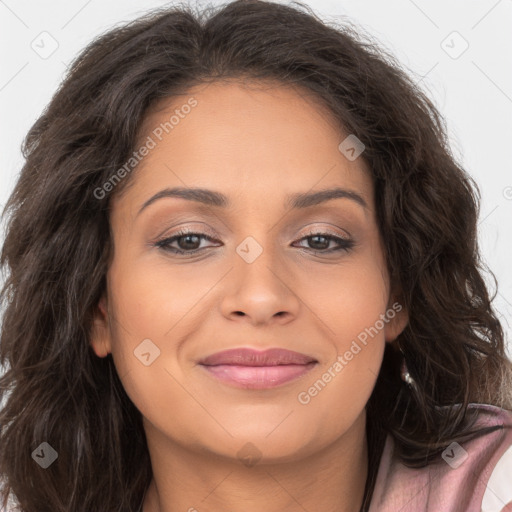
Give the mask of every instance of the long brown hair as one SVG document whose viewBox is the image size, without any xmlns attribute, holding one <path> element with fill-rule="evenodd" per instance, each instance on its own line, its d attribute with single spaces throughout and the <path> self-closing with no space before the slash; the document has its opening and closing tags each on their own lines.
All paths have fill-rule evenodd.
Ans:
<svg viewBox="0 0 512 512">
<path fill-rule="evenodd" d="M 506 358 L 502 329 L 483 279 L 485 267 L 479 254 L 476 231 L 480 198 L 477 185 L 454 158 L 448 145 L 444 121 L 434 105 L 390 54 L 350 23 L 322 22 L 305 4 L 283 5 L 257 0 L 238 0 L 226 5 L 197 12 L 187 5 L 158 10 L 98 37 L 80 54 L 48 106 L 30 130 L 22 146 L 26 161 L 3 214 L 9 217 L 0 263 L 7 276 L 1 294 L 3 314 L 0 343 L 0 361 L 6 372 L 0 379 L 0 398 L 4 403 L 0 413 L 0 474 L 4 506 L 10 492 L 16 497 L 23 512 L 138 512 L 152 475 L 141 415 L 123 389 L 110 355 L 99 359 L 89 345 L 92 314 L 106 285 L 105 277 L 113 250 L 109 219 L 110 194 L 94 194 L 131 156 L 146 112 L 159 99 L 185 93 L 192 85 L 228 77 L 278 81 L 314 93 L 347 133 L 356 135 L 366 146 L 363 156 L 372 172 L 380 232 L 385 242 L 389 277 L 402 292 L 401 303 L 409 313 L 410 322 L 394 344 L 387 346 L 380 376 L 367 406 L 370 464 L 365 501 L 368 507 L 383 436 L 391 434 L 405 464 L 425 465 L 439 449 L 456 440 L 466 439 L 473 432 L 468 403 L 481 402 L 512 409 L 510 393 L 510 361 Z M 59 454 L 56 462 L 44 470 L 30 456 L 45 441 Z M 411 390 L 400 379 L 401 350 L 417 387 Z M 112 192 L 118 195 L 130 181 L 128 176 Z"/>
</svg>

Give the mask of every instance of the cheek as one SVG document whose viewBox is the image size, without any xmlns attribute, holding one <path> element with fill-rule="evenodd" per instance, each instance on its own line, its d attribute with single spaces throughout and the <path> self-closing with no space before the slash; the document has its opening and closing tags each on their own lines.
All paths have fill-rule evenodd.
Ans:
<svg viewBox="0 0 512 512">
<path fill-rule="evenodd" d="M 335 359 L 323 368 L 323 372 L 302 387 L 298 394 L 294 415 L 300 422 L 300 433 L 297 432 L 297 444 L 302 439 L 309 439 L 315 449 L 321 448 L 348 432 L 357 420 L 361 416 L 374 388 L 384 352 L 385 343 L 381 336 L 377 336 L 365 348 L 361 343 L 352 346 L 350 360 L 343 354 L 340 359 Z M 295 436 L 292 430 L 288 435 Z M 342 349 L 349 348 L 346 344 Z"/>
<path fill-rule="evenodd" d="M 163 258 L 158 261 L 147 261 L 141 258 L 128 261 L 120 259 L 113 264 L 109 272 L 109 285 L 112 291 L 112 299 L 115 318 L 114 326 L 116 335 L 112 341 L 112 350 L 114 358 L 119 364 L 126 365 L 125 371 L 141 362 L 132 356 L 142 342 L 149 339 L 160 351 L 159 360 L 171 365 L 176 356 L 177 345 L 174 341 L 183 333 L 184 325 L 189 331 L 191 323 L 197 328 L 204 312 L 205 304 L 204 297 L 217 280 L 211 271 L 202 270 L 197 266 L 172 266 Z"/>
<path fill-rule="evenodd" d="M 322 320 L 320 324 L 326 326 L 324 333 L 332 347 L 332 357 L 327 360 L 317 375 L 302 385 L 296 397 L 298 406 L 297 413 L 305 419 L 304 428 L 311 428 L 310 436 L 322 435 L 326 439 L 341 435 L 362 412 L 373 390 L 381 366 L 385 345 L 385 334 L 384 330 L 388 300 L 388 281 L 382 271 L 382 260 L 368 256 L 350 264 L 324 276 L 320 273 L 315 273 L 316 292 L 308 296 L 315 296 L 314 305 L 315 311 Z M 321 433 L 309 418 L 321 419 Z"/>
<path fill-rule="evenodd" d="M 197 330 L 209 305 L 202 299 L 218 279 L 209 272 L 195 270 L 185 265 L 172 267 L 164 258 L 160 262 L 131 261 L 119 259 L 112 264 L 109 273 L 109 286 L 111 290 L 112 311 L 114 315 L 112 345 L 112 354 L 117 372 L 129 397 L 142 414 L 153 422 L 169 425 L 169 411 L 186 410 L 192 417 L 187 426 L 186 421 L 181 435 L 185 436 L 191 422 L 204 421 L 204 410 L 199 407 L 194 411 L 194 401 L 180 384 L 185 382 L 187 368 L 182 368 L 178 362 L 180 344 Z M 173 421 L 174 429 L 180 429 L 181 421 Z"/>
<path fill-rule="evenodd" d="M 314 272 L 308 273 L 297 280 L 297 289 L 304 301 L 321 321 L 325 328 L 324 332 L 326 336 L 334 341 L 335 348 L 341 353 L 348 349 L 351 341 L 376 324 L 385 312 L 389 299 L 389 285 L 387 275 L 383 270 L 383 262 L 380 254 L 368 249 L 360 252 L 355 256 L 350 256 L 336 265 L 318 265 Z M 378 322 L 377 328 L 382 329 L 382 323 Z"/>
</svg>

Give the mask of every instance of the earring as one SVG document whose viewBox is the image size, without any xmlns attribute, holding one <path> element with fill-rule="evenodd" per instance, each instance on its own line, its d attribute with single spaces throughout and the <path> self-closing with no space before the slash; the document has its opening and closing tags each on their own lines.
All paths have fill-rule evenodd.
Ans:
<svg viewBox="0 0 512 512">
<path fill-rule="evenodd" d="M 406 364 L 405 357 L 404 357 L 402 361 L 401 370 L 401 377 L 404 382 L 410 387 L 415 387 L 415 382 L 409 372 Z"/>
</svg>

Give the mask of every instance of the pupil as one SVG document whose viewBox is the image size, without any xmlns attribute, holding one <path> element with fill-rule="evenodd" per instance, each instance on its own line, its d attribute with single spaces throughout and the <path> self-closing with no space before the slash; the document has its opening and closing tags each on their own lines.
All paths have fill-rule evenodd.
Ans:
<svg viewBox="0 0 512 512">
<path fill-rule="evenodd" d="M 197 235 L 185 235 L 180 238 L 181 241 L 185 240 L 187 241 L 183 244 L 178 244 L 183 247 L 181 248 L 188 249 L 193 249 L 197 247 L 192 247 L 188 246 L 189 242 L 190 243 L 194 246 L 196 244 L 198 239 Z M 190 239 L 195 239 L 195 240 L 191 242 Z M 182 246 L 184 245 L 185 247 Z"/>
<path fill-rule="evenodd" d="M 320 249 L 324 249 L 328 247 L 328 241 L 326 241 L 326 237 L 317 235 L 310 238 L 313 242 L 313 244 L 317 244 L 319 239 L 322 240 L 323 238 L 324 242 L 322 242 L 324 243 L 320 242 L 320 247 L 317 246 L 313 248 Z"/>
</svg>

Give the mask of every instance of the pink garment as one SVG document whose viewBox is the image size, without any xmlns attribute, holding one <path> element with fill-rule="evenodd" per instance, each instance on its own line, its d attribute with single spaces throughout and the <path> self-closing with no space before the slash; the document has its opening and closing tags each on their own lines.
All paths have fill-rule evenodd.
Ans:
<svg viewBox="0 0 512 512">
<path fill-rule="evenodd" d="M 479 409 L 477 426 L 484 427 L 502 424 L 503 428 L 445 450 L 444 455 L 423 469 L 406 468 L 396 457 L 393 439 L 388 435 L 382 455 L 369 511 L 374 512 L 481 512 L 482 501 L 491 473 L 502 455 L 512 446 L 512 412 L 490 405 L 470 404 L 470 407 Z M 512 502 L 503 505 L 501 512 L 512 512 Z M 512 474 L 509 482 L 512 489 Z"/>
</svg>

